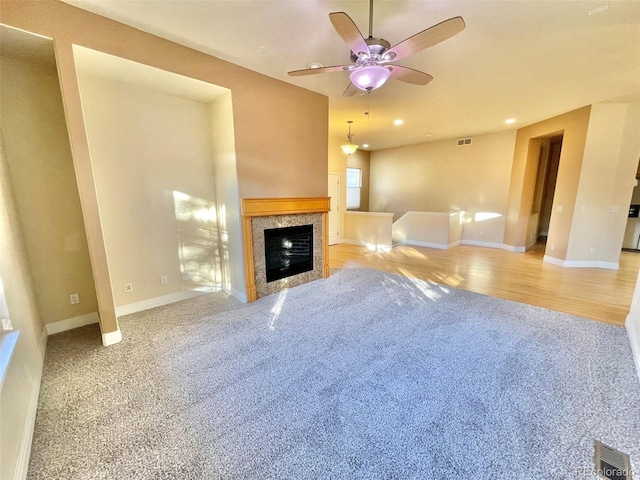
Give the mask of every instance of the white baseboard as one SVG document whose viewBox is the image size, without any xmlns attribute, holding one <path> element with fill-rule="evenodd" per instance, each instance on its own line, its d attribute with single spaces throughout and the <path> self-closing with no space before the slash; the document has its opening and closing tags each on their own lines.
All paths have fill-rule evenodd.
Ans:
<svg viewBox="0 0 640 480">
<path fill-rule="evenodd" d="M 569 268 L 601 268 L 615 270 L 619 270 L 619 263 L 615 262 L 591 261 L 564 260 L 546 255 L 543 257 L 543 261 L 556 265 Z"/>
<path fill-rule="evenodd" d="M 640 380 L 640 319 L 635 320 L 632 318 L 633 308 L 627 317 L 625 325 L 630 342 L 635 365 L 639 380 Z"/>
<path fill-rule="evenodd" d="M 226 292 L 228 293 L 243 303 L 247 303 L 248 299 L 247 298 L 246 293 L 240 291 L 232 287 Z"/>
<path fill-rule="evenodd" d="M 99 323 L 99 317 L 97 312 L 92 312 L 90 313 L 74 317 L 51 323 L 45 325 L 45 330 L 48 335 L 52 335 L 91 324 Z"/>
<path fill-rule="evenodd" d="M 508 245 L 501 243 L 481 241 L 465 239 L 463 239 L 461 244 L 467 245 L 484 247 L 489 248 L 501 249 L 513 252 L 520 253 L 525 252 L 525 247 L 521 247 Z"/>
<path fill-rule="evenodd" d="M 453 248 L 448 244 L 443 244 L 413 240 L 405 240 L 399 243 L 405 245 L 420 246 L 429 248 L 440 249 L 447 250 L 445 249 Z M 455 245 L 451 244 L 453 246 L 457 246 L 459 243 Z"/>
<path fill-rule="evenodd" d="M 39 341 L 40 356 L 39 361 L 39 366 L 33 378 L 28 403 L 25 420 L 21 437 L 20 442 L 14 475 L 15 480 L 26 480 L 30 456 L 36 417 L 44 360 L 48 335 L 44 328 Z"/>
<path fill-rule="evenodd" d="M 515 246 L 504 244 L 495 244 L 497 245 L 501 245 L 495 248 L 501 248 L 505 250 L 517 253 L 523 253 L 527 250 L 525 246 Z"/>
<path fill-rule="evenodd" d="M 105 347 L 119 343 L 122 341 L 122 335 L 120 329 L 112 332 L 102 333 L 102 342 Z"/>
<path fill-rule="evenodd" d="M 211 293 L 208 291 L 200 291 L 187 290 L 178 292 L 133 303 L 116 307 L 116 315 L 121 316 L 130 314 L 145 310 L 196 297 L 204 294 Z"/>
<path fill-rule="evenodd" d="M 614 270 L 619 270 L 619 263 L 615 262 L 593 261 L 573 261 L 569 260 L 564 262 L 564 267 L 581 268 L 600 268 Z"/>
</svg>

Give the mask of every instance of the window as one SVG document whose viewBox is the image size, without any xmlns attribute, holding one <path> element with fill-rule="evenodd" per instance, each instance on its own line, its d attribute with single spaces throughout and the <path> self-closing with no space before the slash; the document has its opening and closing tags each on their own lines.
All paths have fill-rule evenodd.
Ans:
<svg viewBox="0 0 640 480">
<path fill-rule="evenodd" d="M 362 173 L 361 169 L 355 168 L 347 168 L 346 181 L 346 206 L 347 210 L 358 210 L 360 207 L 360 196 L 362 184 Z"/>
</svg>

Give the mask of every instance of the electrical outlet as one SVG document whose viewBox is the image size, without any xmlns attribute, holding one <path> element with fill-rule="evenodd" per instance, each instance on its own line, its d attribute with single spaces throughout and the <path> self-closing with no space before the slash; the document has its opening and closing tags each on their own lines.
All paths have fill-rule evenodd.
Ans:
<svg viewBox="0 0 640 480">
<path fill-rule="evenodd" d="M 73 304 L 79 304 L 80 302 L 79 298 L 79 294 L 75 293 L 70 295 L 70 303 Z"/>
<path fill-rule="evenodd" d="M 168 283 L 168 277 L 166 275 L 162 275 L 160 278 L 161 284 L 163 285 L 167 285 Z"/>
<path fill-rule="evenodd" d="M 597 253 L 596 252 L 596 248 L 594 247 L 593 247 L 590 249 L 590 253 L 593 254 Z"/>
<path fill-rule="evenodd" d="M 550 245 L 550 249 L 552 252 L 555 248 L 555 245 L 553 244 Z"/>
<path fill-rule="evenodd" d="M 125 283 L 124 286 L 124 291 L 128 293 L 133 292 L 133 288 L 132 283 Z"/>
</svg>

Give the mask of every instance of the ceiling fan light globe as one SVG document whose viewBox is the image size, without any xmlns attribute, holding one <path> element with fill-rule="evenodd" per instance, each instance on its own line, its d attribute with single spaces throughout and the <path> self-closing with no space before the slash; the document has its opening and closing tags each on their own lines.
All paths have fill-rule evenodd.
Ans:
<svg viewBox="0 0 640 480">
<path fill-rule="evenodd" d="M 350 76 L 351 82 L 359 89 L 367 91 L 374 90 L 382 86 L 388 79 L 391 73 L 389 69 L 379 65 L 367 65 L 369 66 L 364 66 L 352 72 Z"/>
</svg>

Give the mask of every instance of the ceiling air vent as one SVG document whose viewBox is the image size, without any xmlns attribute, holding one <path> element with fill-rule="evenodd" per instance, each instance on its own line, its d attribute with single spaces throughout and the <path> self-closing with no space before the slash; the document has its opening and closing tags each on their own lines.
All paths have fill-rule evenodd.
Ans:
<svg viewBox="0 0 640 480">
<path fill-rule="evenodd" d="M 632 480 L 631 467 L 629 455 L 612 448 L 598 441 L 594 441 L 595 452 L 594 459 L 596 472 L 601 478 L 609 480 Z"/>
<path fill-rule="evenodd" d="M 457 146 L 467 146 L 472 144 L 472 138 L 465 138 L 463 139 L 458 139 L 457 142 Z"/>
</svg>

